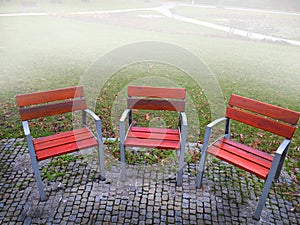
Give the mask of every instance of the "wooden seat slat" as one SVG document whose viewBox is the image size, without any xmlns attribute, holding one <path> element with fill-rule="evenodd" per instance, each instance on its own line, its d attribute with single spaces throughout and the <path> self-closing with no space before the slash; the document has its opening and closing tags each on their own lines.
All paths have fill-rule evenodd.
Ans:
<svg viewBox="0 0 300 225">
<path fill-rule="evenodd" d="M 59 139 L 72 136 L 75 135 L 81 134 L 84 133 L 91 132 L 86 128 L 79 128 L 79 129 L 63 132 L 58 133 L 51 135 L 51 139 Z M 42 143 L 47 141 L 48 138 L 49 140 L 49 136 L 44 136 L 46 137 L 40 137 L 33 139 L 36 145 L 37 144 Z"/>
<path fill-rule="evenodd" d="M 259 157 L 267 160 L 271 162 L 272 162 L 274 157 L 270 154 L 266 152 L 252 148 L 246 145 L 244 145 L 238 142 L 234 141 L 230 139 L 224 138 L 222 138 L 221 141 L 225 143 L 229 144 L 237 148 L 243 149 L 243 150 L 252 154 L 255 155 L 259 156 Z"/>
<path fill-rule="evenodd" d="M 180 141 L 165 140 L 149 139 L 144 139 L 129 137 L 128 136 L 125 142 L 125 146 L 129 146 L 134 147 L 134 146 L 139 147 L 156 148 L 163 149 L 180 149 Z"/>
<path fill-rule="evenodd" d="M 266 168 L 266 169 L 270 169 L 272 161 L 270 161 L 260 157 L 256 154 L 252 154 L 244 150 L 243 146 L 241 146 L 238 148 L 225 142 L 219 141 L 213 144 L 215 145 L 212 146 L 219 148 L 221 152 L 222 151 L 225 151 L 233 155 L 239 156 L 240 157 L 250 162 L 252 162 Z M 257 152 L 259 152 L 258 149 Z"/>
<path fill-rule="evenodd" d="M 141 139 L 151 139 L 166 140 L 170 140 L 179 141 L 180 139 L 180 137 L 178 135 L 162 133 L 153 133 L 137 132 L 131 131 L 128 133 L 128 137 L 133 137 Z"/>
<path fill-rule="evenodd" d="M 159 133 L 174 134 L 179 135 L 179 133 L 178 129 L 162 128 L 157 128 L 141 127 L 132 127 L 131 126 L 130 131 L 138 132 L 153 133 Z"/>
<path fill-rule="evenodd" d="M 223 150 L 217 147 L 213 146 L 211 146 L 211 147 L 207 149 L 207 153 L 211 154 L 222 160 L 234 165 L 251 173 L 255 175 L 264 179 L 266 179 L 269 172 L 269 169 L 266 168 L 260 165 L 247 160 L 239 156 Z"/>
<path fill-rule="evenodd" d="M 66 144 L 75 142 L 83 140 L 88 139 L 94 138 L 93 134 L 87 129 L 85 129 L 84 132 L 80 133 L 72 132 L 65 132 L 69 134 L 63 136 L 59 138 L 57 138 L 57 135 L 53 135 L 45 137 L 42 142 L 40 140 L 38 143 L 33 140 L 34 146 L 36 151 L 40 151 L 44 149 L 62 145 L 66 145 Z"/>
<path fill-rule="evenodd" d="M 88 139 L 87 139 L 70 143 L 67 143 L 63 145 L 47 148 L 36 152 L 37 160 L 42 160 L 69 153 L 84 149 L 97 146 L 98 144 L 97 140 L 94 138 L 90 138 Z"/>
</svg>

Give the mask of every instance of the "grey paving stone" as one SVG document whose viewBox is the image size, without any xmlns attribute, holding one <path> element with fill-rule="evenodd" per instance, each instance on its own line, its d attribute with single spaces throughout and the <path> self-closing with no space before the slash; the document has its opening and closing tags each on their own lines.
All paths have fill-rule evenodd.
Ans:
<svg viewBox="0 0 300 225">
<path fill-rule="evenodd" d="M 107 172 L 108 181 L 104 182 L 90 178 L 97 176 L 97 162 L 89 157 L 78 157 L 75 162 L 71 162 L 65 166 L 56 167 L 58 170 L 66 172 L 66 175 L 51 181 L 44 178 L 45 188 L 48 199 L 44 202 L 39 201 L 37 189 L 24 139 L 0 140 L 0 161 L 8 167 L 0 171 L 0 222 L 7 224 L 151 224 L 276 224 L 300 224 L 300 209 L 296 207 L 300 202 L 299 198 L 288 199 L 280 194 L 279 185 L 273 185 L 266 205 L 263 210 L 262 218 L 258 223 L 252 219 L 252 214 L 257 203 L 257 199 L 262 191 L 253 184 L 261 181 L 253 175 L 246 178 L 238 176 L 234 168 L 226 164 L 218 163 L 211 163 L 204 176 L 204 189 L 195 189 L 195 176 L 185 173 L 182 186 L 177 188 L 175 180 L 168 179 L 169 175 L 173 173 L 168 165 L 164 165 L 164 171 L 158 167 L 145 165 L 141 166 L 127 165 L 128 178 L 125 183 L 120 180 L 120 165 L 116 162 Z M 197 165 L 186 165 L 186 171 L 196 171 Z M 40 164 L 41 169 L 46 168 L 52 160 Z M 231 178 L 226 174 L 232 174 Z M 14 145 L 18 141 L 18 146 Z"/>
</svg>

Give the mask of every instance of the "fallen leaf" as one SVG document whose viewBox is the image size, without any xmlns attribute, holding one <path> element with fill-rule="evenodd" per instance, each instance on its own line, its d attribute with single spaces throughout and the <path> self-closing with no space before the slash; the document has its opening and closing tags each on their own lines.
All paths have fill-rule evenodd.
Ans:
<svg viewBox="0 0 300 225">
<path fill-rule="evenodd" d="M 264 133 L 260 132 L 257 132 L 257 135 L 260 137 L 264 137 Z"/>
<path fill-rule="evenodd" d="M 145 115 L 145 119 L 148 120 L 152 119 L 151 118 L 151 117 L 150 113 L 146 113 Z"/>
<path fill-rule="evenodd" d="M 243 177 L 247 177 L 247 175 L 243 173 L 239 173 L 240 176 Z"/>
<path fill-rule="evenodd" d="M 255 139 L 251 144 L 250 146 L 253 148 L 257 149 L 260 144 L 261 143 L 259 139 Z"/>
<path fill-rule="evenodd" d="M 296 176 L 295 176 L 293 180 L 298 184 L 300 184 Z"/>
<path fill-rule="evenodd" d="M 300 204 L 297 205 L 297 206 L 291 209 L 292 212 L 296 211 L 297 208 L 300 208 Z"/>
<path fill-rule="evenodd" d="M 239 136 L 240 138 L 240 140 L 243 144 L 244 140 L 244 136 L 245 135 L 241 134 Z"/>
</svg>

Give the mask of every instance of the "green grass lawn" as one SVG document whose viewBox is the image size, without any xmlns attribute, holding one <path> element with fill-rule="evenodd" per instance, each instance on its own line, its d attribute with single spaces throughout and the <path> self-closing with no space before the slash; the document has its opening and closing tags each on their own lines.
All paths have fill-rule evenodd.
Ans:
<svg viewBox="0 0 300 225">
<path fill-rule="evenodd" d="M 95 0 L 84 1 L 80 0 L 61 0 L 56 2 L 58 3 L 53 3 L 49 0 L 41 0 L 37 1 L 33 0 L 29 0 L 25 1 L 21 0 L 13 0 L 9 1 L 0 1 L 0 13 L 15 13 L 22 12 L 20 13 L 33 12 L 47 12 L 52 13 L 80 11 L 87 11 L 91 10 L 95 11 L 120 9 L 137 8 L 141 8 L 157 6 L 157 3 L 153 3 L 149 1 L 126 0 L 103 0 L 99 1 Z"/>
<path fill-rule="evenodd" d="M 103 56 L 115 49 L 128 44 L 145 41 L 153 41 L 169 43 L 179 46 L 199 58 L 216 78 L 224 98 L 224 105 L 232 93 L 238 94 L 294 110 L 300 111 L 300 66 L 299 62 L 300 52 L 298 47 L 277 43 L 250 41 L 243 38 L 234 37 L 225 33 L 161 17 L 146 18 L 140 15 L 153 15 L 157 16 L 157 12 L 145 11 L 105 15 L 70 16 L 66 15 L 33 17 L 0 17 L 0 72 L 0 133 L 1 139 L 6 138 L 23 137 L 23 132 L 15 101 L 15 94 L 62 87 L 79 84 L 88 70 Z M 185 72 L 174 66 L 161 62 L 153 62 L 149 61 L 128 65 L 113 73 L 98 92 L 95 111 L 103 118 L 103 132 L 105 137 L 118 137 L 118 119 L 123 108 L 127 84 L 134 84 L 187 87 L 188 101 L 187 110 L 189 122 L 189 130 L 188 141 L 197 142 L 203 141 L 205 127 L 212 119 L 211 113 L 206 94 L 203 90 L 205 81 L 198 78 L 199 83 Z M 275 136 L 263 135 L 263 140 L 256 142 L 261 135 L 258 131 L 248 130 L 238 125 L 234 125 L 236 138 L 243 136 L 249 145 L 259 144 L 260 148 L 272 145 L 270 151 L 273 151 L 278 141 Z M 298 130 L 290 148 L 288 164 L 292 174 L 298 174 L 300 154 L 300 130 Z M 158 115 L 163 117 L 163 121 L 170 126 L 174 125 L 175 115 Z M 48 132 L 58 130 L 48 120 L 38 122 L 48 128 Z M 56 125 L 60 130 L 69 129 L 71 125 L 58 121 Z M 150 122 L 140 115 L 136 120 L 145 124 Z M 97 74 L 93 79 L 102 79 L 101 74 Z M 157 118 L 157 114 L 151 114 L 149 118 Z M 211 91 L 219 86 L 210 86 Z M 42 129 L 35 128 L 39 135 Z M 278 14 L 278 21 L 283 18 Z M 203 71 L 199 67 L 199 75 Z M 170 53 L 170 58 L 176 57 Z M 123 56 L 130 55 L 130 51 Z"/>
</svg>

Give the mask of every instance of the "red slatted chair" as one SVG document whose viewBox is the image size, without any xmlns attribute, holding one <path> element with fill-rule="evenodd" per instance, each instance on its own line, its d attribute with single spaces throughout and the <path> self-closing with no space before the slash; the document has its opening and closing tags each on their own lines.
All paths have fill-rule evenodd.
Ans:
<svg viewBox="0 0 300 225">
<path fill-rule="evenodd" d="M 182 181 L 184 158 L 187 130 L 187 120 L 185 112 L 185 106 L 186 90 L 183 88 L 164 88 L 140 86 L 128 86 L 128 93 L 127 108 L 122 115 L 120 121 L 120 148 L 123 177 L 125 177 L 125 146 L 136 147 L 141 147 L 176 150 L 180 151 L 179 158 L 179 167 L 177 175 L 177 185 L 182 185 Z M 175 111 L 179 112 L 179 119 L 178 128 L 174 129 L 145 127 L 133 126 L 132 121 L 132 109 L 139 110 L 158 110 Z M 128 116 L 129 120 L 129 127 L 125 136 L 125 120 Z"/>
<path fill-rule="evenodd" d="M 278 179 L 292 138 L 295 131 L 299 119 L 300 113 L 254 100 L 236 95 L 233 94 L 230 99 L 226 112 L 225 118 L 221 118 L 207 125 L 197 177 L 196 185 L 199 189 L 202 184 L 202 179 L 205 165 L 205 161 L 207 153 L 215 156 L 220 159 L 249 172 L 265 180 L 265 184 L 255 212 L 254 211 L 253 218 L 259 220 L 260 216 L 272 183 L 274 179 Z M 285 138 L 277 150 L 275 155 L 272 155 L 260 150 L 252 148 L 230 139 L 230 120 L 234 120 L 272 133 L 281 136 Z M 225 135 L 214 141 L 209 146 L 209 141 L 213 127 L 222 121 L 226 121 L 225 131 Z"/>
<path fill-rule="evenodd" d="M 101 125 L 101 119 L 91 111 L 87 109 L 87 105 L 84 95 L 84 91 L 82 86 L 77 86 L 53 90 L 37 92 L 26 94 L 20 94 L 16 96 L 17 103 L 22 121 L 24 131 L 29 150 L 30 156 L 40 195 L 40 198 L 43 202 L 46 198 L 42 181 L 39 170 L 38 162 L 46 159 L 76 151 L 92 147 L 97 147 L 98 149 L 101 179 L 105 180 L 104 159 Z M 82 128 L 76 129 L 71 131 L 63 132 L 44 137 L 32 138 L 30 131 L 29 121 L 33 119 L 71 112 L 77 111 L 82 110 Z M 86 120 L 87 114 L 95 120 L 96 126 L 96 135 L 87 127 Z"/>
</svg>

